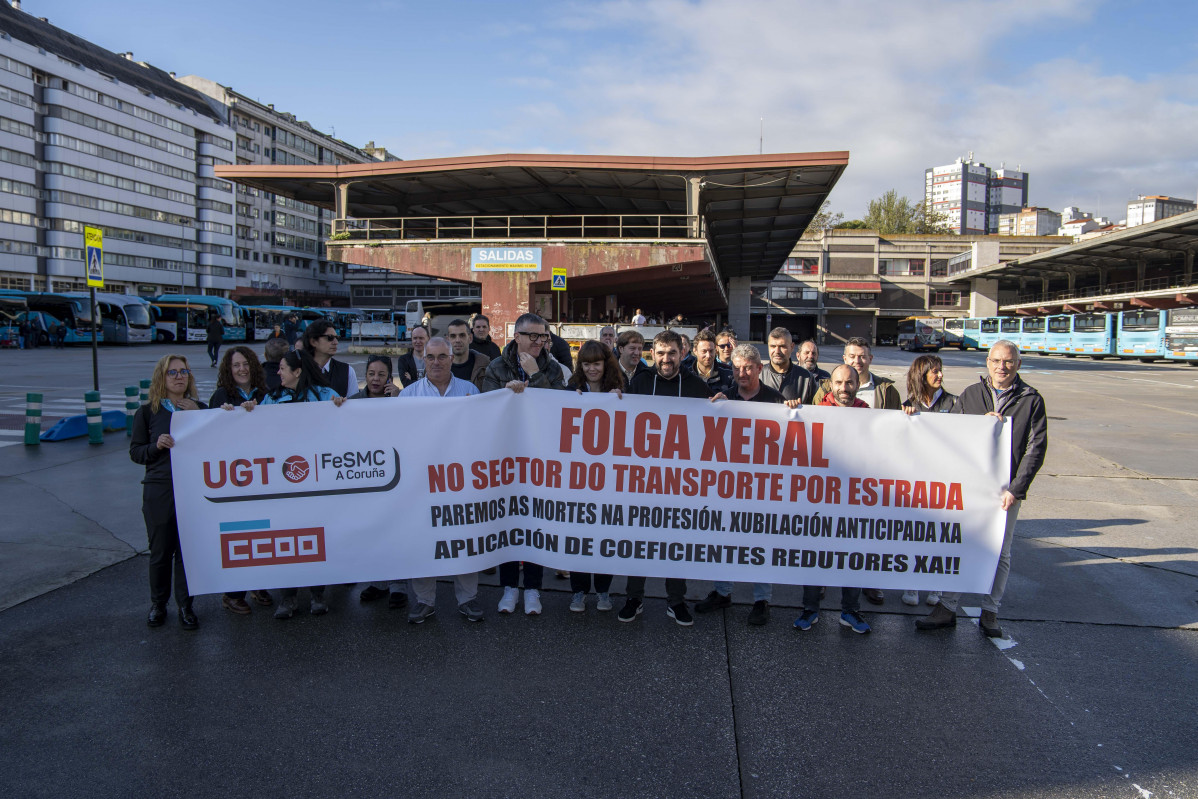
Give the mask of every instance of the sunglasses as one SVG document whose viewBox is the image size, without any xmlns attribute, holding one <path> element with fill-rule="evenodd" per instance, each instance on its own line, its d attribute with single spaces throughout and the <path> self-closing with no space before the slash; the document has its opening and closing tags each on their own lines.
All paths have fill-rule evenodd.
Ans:
<svg viewBox="0 0 1198 799">
<path fill-rule="evenodd" d="M 335 342 L 339 341 L 339 336 L 332 334 L 326 334 L 317 338 L 322 338 L 329 342 Z"/>
</svg>

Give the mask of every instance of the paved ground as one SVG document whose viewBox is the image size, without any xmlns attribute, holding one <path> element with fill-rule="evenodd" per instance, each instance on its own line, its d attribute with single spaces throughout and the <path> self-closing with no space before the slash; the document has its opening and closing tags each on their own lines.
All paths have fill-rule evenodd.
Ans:
<svg viewBox="0 0 1198 799">
<path fill-rule="evenodd" d="M 612 614 L 570 614 L 566 583 L 550 579 L 543 617 L 500 617 L 492 612 L 499 593 L 492 583 L 482 588 L 488 621 L 472 626 L 453 614 L 451 585 L 441 585 L 441 615 L 419 627 L 404 623 L 401 612 L 358 602 L 355 588 L 332 590 L 333 613 L 278 623 L 266 612 L 232 617 L 211 596 L 197 599 L 202 630 L 146 629 L 144 536 L 139 509 L 139 469 L 128 461 L 123 435 L 91 448 L 83 441 L 0 448 L 0 708 L 0 796 L 403 795 L 711 797 L 1198 797 L 1198 529 L 1198 368 L 1028 356 L 1024 377 L 1045 394 L 1050 414 L 1050 457 L 1023 509 L 1003 618 L 1011 640 L 998 649 L 966 621 L 946 634 L 915 635 L 910 610 L 893 595 L 868 615 L 875 632 L 862 638 L 824 621 L 807 635 L 791 629 L 798 591 L 780 588 L 770 626 L 747 627 L 747 600 L 686 630 L 673 625 L 656 599 L 638 624 L 619 625 Z M 89 352 L 0 352 L 0 419 L 23 417 L 23 393 L 36 386 L 64 412 L 79 412 L 91 379 Z M 122 405 L 122 387 L 145 375 L 164 348 L 101 349 L 102 391 Z M 960 389 L 981 370 L 982 354 L 945 352 L 948 387 Z M 899 377 L 912 356 L 879 350 L 875 371 Z M 201 347 L 190 347 L 203 387 L 213 383 Z"/>
</svg>

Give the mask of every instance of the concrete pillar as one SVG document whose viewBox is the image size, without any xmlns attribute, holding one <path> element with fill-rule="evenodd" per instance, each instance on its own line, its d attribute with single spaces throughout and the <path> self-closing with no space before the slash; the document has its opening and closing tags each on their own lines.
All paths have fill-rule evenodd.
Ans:
<svg viewBox="0 0 1198 799">
<path fill-rule="evenodd" d="M 1108 280 L 1109 267 L 1099 267 L 1098 271 L 1099 285 L 1100 293 L 1105 293 Z"/>
<path fill-rule="evenodd" d="M 348 196 L 349 182 L 342 182 L 335 185 L 335 220 L 345 219 L 348 214 Z M 334 220 L 334 222 L 331 233 L 337 233 L 341 231 Z"/>
<path fill-rule="evenodd" d="M 698 217 L 700 210 L 700 189 L 701 175 L 688 175 L 686 179 L 686 212 L 688 216 L 694 217 L 690 222 L 690 238 L 698 238 L 702 237 L 701 221 Z"/>
<path fill-rule="evenodd" d="M 1195 252 L 1194 250 L 1187 250 L 1185 254 L 1184 279 L 1184 285 L 1190 286 L 1193 282 L 1193 268 Z"/>
<path fill-rule="evenodd" d="M 729 325 L 736 331 L 739 338 L 747 341 L 750 333 L 751 296 L 750 292 L 751 284 L 751 277 L 744 276 L 730 278 L 728 282 L 728 297 L 729 301 L 728 320 Z"/>
<path fill-rule="evenodd" d="M 1067 274 L 1067 282 L 1068 288 L 1071 292 L 1075 290 L 1076 278 L 1076 273 L 1069 271 Z"/>
<path fill-rule="evenodd" d="M 971 281 L 970 302 L 970 315 L 974 317 L 985 317 L 998 315 L 998 279 L 975 278 Z"/>
<path fill-rule="evenodd" d="M 1142 291 L 1146 274 L 1146 260 L 1142 257 L 1137 260 L 1136 269 L 1136 274 L 1135 291 Z"/>
<path fill-rule="evenodd" d="M 1041 290 L 1042 298 L 1047 298 L 1050 290 L 1050 281 L 1048 277 L 1041 277 Z"/>
</svg>

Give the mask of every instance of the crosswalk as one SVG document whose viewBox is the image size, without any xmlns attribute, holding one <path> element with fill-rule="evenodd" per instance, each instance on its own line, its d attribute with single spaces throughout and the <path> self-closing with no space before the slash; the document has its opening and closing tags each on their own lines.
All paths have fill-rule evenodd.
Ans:
<svg viewBox="0 0 1198 799">
<path fill-rule="evenodd" d="M 11 417 L 24 417 L 26 413 L 26 402 L 24 396 L 0 397 L 0 420 L 7 420 L 8 424 L 0 425 L 0 448 L 24 443 L 24 424 L 16 424 L 14 429 L 3 429 L 14 425 Z M 42 430 L 47 429 L 57 419 L 64 417 L 85 414 L 85 406 L 83 396 L 76 397 L 44 397 L 42 404 Z M 123 393 L 118 394 L 101 392 L 101 409 L 106 412 L 114 410 L 124 412 L 126 399 Z M 205 402 L 215 389 L 215 380 L 197 382 L 197 393 Z"/>
</svg>

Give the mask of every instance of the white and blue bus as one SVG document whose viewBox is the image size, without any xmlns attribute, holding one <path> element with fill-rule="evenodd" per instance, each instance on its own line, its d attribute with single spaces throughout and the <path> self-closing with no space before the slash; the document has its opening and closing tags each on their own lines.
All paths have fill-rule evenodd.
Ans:
<svg viewBox="0 0 1198 799">
<path fill-rule="evenodd" d="M 1167 311 L 1164 342 L 1166 360 L 1184 361 L 1198 366 L 1198 309 L 1190 308 L 1180 308 Z"/>
<path fill-rule="evenodd" d="M 155 338 L 154 315 L 150 302 L 143 298 L 132 295 L 97 292 L 96 303 L 103 333 L 102 340 L 106 343 L 121 344 L 152 343 Z M 82 292 L 72 292 L 63 296 L 78 298 L 90 307 L 90 295 Z"/>
<path fill-rule="evenodd" d="M 1119 314 L 1117 341 L 1117 355 L 1126 358 L 1137 358 L 1147 363 L 1165 356 L 1165 334 L 1167 315 L 1165 311 L 1159 310 L 1142 309 L 1131 311 L 1125 311 Z"/>
<path fill-rule="evenodd" d="M 1048 317 L 1046 324 L 1047 328 L 1044 353 L 1049 354 L 1069 354 L 1070 344 L 1070 338 L 1072 330 L 1071 317 L 1067 315 L 1053 315 Z"/>
<path fill-rule="evenodd" d="M 1000 317 L 987 317 L 979 319 L 979 328 L 977 338 L 977 348 L 986 351 L 1002 337 L 999 331 Z"/>
<path fill-rule="evenodd" d="M 1073 315 L 1069 347 L 1069 353 L 1073 355 L 1088 355 L 1096 359 L 1116 355 L 1115 315 L 1108 313 L 1088 313 Z"/>
<path fill-rule="evenodd" d="M 1045 317 L 1026 317 L 1021 320 L 1020 345 L 1021 352 L 1041 353 L 1045 352 L 1047 327 Z"/>
<path fill-rule="evenodd" d="M 217 314 L 224 327 L 223 340 L 227 342 L 246 341 L 245 315 L 239 305 L 228 299 L 203 295 L 183 295 L 163 294 L 153 300 L 152 304 L 156 311 L 157 337 L 159 341 L 205 341 L 209 314 Z"/>
</svg>

